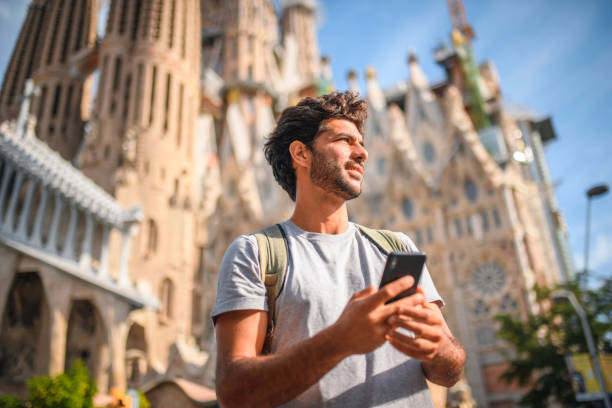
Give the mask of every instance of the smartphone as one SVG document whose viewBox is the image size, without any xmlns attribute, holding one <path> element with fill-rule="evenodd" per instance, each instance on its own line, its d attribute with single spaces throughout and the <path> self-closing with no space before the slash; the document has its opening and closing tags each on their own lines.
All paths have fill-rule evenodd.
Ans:
<svg viewBox="0 0 612 408">
<path fill-rule="evenodd" d="M 414 279 L 414 283 L 412 287 L 386 302 L 387 304 L 411 295 L 415 293 L 421 276 L 426 259 L 426 253 L 418 252 L 411 253 L 394 251 L 388 255 L 379 288 L 381 288 L 387 284 L 406 275 L 411 275 Z"/>
</svg>

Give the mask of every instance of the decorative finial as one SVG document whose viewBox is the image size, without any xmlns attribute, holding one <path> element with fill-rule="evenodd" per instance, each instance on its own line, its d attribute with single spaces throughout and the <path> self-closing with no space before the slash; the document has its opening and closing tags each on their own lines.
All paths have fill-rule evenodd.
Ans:
<svg viewBox="0 0 612 408">
<path fill-rule="evenodd" d="M 375 68 L 372 66 L 367 66 L 366 69 L 366 77 L 368 80 L 372 80 L 376 78 L 377 74 Z"/>
<path fill-rule="evenodd" d="M 408 61 L 410 63 L 418 63 L 418 58 L 416 55 L 415 49 L 414 48 L 410 48 L 409 52 Z"/>
<path fill-rule="evenodd" d="M 234 103 L 238 101 L 240 96 L 240 92 L 238 88 L 232 88 L 227 92 L 226 97 L 227 103 L 228 105 Z"/>
<path fill-rule="evenodd" d="M 24 94 L 22 98 L 22 102 L 16 124 L 15 131 L 15 136 L 19 137 L 23 137 L 27 134 L 28 120 L 29 111 L 32 98 L 39 93 L 38 87 L 36 87 L 34 81 L 30 78 L 25 81 L 25 87 Z"/>
</svg>

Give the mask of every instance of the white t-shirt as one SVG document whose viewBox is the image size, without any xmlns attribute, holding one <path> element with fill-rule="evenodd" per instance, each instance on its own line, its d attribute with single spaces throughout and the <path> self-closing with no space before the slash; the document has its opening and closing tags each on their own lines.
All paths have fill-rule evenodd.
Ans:
<svg viewBox="0 0 612 408">
<path fill-rule="evenodd" d="M 272 353 L 285 349 L 316 334 L 335 322 L 354 293 L 371 285 L 378 287 L 387 257 L 351 222 L 343 234 L 321 234 L 304 231 L 288 220 L 280 224 L 287 238 L 289 256 L 284 286 L 276 302 L 276 325 L 271 347 Z M 362 355 L 353 355 L 343 360 L 318 382 L 285 406 L 290 407 L 379 407 L 433 407 L 420 362 L 407 356 L 386 343 L 371 353 Z M 257 241 L 253 235 L 242 235 L 233 242 L 225 253 L 219 272 L 216 303 L 212 313 L 213 318 L 228 311 L 251 309 L 267 311 L 266 290 L 260 276 Z M 425 267 L 420 282 L 429 302 L 442 301 Z M 396 233 L 410 250 L 417 251 L 416 245 L 405 234 Z"/>
</svg>

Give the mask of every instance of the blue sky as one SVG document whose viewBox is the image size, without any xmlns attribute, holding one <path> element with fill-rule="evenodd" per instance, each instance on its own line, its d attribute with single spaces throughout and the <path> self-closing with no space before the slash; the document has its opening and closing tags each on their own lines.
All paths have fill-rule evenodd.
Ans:
<svg viewBox="0 0 612 408">
<path fill-rule="evenodd" d="M 586 201 L 585 190 L 597 183 L 612 184 L 612 36 L 612 3 L 608 0 L 542 0 L 464 0 L 467 16 L 477 35 L 473 45 L 476 58 L 480 61 L 488 59 L 496 64 L 505 98 L 538 112 L 551 115 L 558 139 L 547 147 L 548 163 L 553 180 L 557 183 L 557 197 L 570 231 L 570 245 L 579 270 L 582 266 L 584 244 Z M 380 84 L 384 87 L 406 78 L 408 74 L 406 59 L 409 50 L 414 49 L 431 83 L 443 79 L 443 72 L 434 62 L 431 51 L 441 41 L 448 42 L 451 25 L 445 0 L 416 1 L 398 0 L 329 0 L 319 2 L 321 6 L 318 31 L 321 52 L 331 57 L 335 83 L 340 90 L 347 87 L 345 76 L 349 68 L 358 71 L 362 81 L 366 65 L 376 67 Z M 590 265 L 597 276 L 610 276 L 612 272 L 612 194 L 593 200 Z M 0 0 L 0 75 L 3 75 L 27 7 L 29 0 Z"/>
<path fill-rule="evenodd" d="M 570 244 L 578 269 L 583 267 L 586 208 L 586 189 L 597 183 L 612 184 L 612 26 L 612 2 L 605 0 L 574 1 L 496 0 L 464 0 L 467 17 L 477 36 L 473 44 L 475 56 L 479 62 L 488 59 L 497 65 L 504 97 L 536 112 L 551 115 L 558 139 L 547 146 L 548 162 L 553 181 L 557 183 L 557 197 L 569 228 Z M 377 70 L 379 82 L 383 88 L 408 77 L 407 55 L 410 48 L 416 51 L 420 64 L 431 83 L 443 80 L 444 74 L 434 61 L 431 50 L 442 41 L 448 43 L 451 23 L 445 0 L 417 1 L 386 0 L 382 2 L 350 0 L 322 1 L 323 9 L 320 17 L 319 42 L 321 52 L 331 57 L 335 83 L 341 89 L 347 88 L 346 72 L 351 69 L 358 71 L 363 91 L 365 66 L 372 65 Z M 599 276 L 612 276 L 612 193 L 592 201 L 590 268 Z"/>
</svg>

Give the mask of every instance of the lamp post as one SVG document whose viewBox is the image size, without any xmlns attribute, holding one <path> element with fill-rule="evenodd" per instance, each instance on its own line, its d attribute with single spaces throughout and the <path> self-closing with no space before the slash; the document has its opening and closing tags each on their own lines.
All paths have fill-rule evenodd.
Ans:
<svg viewBox="0 0 612 408">
<path fill-rule="evenodd" d="M 591 202 L 592 198 L 606 194 L 609 190 L 609 186 L 606 184 L 600 184 L 593 187 L 586 191 L 587 199 L 587 207 L 586 230 L 585 238 L 584 261 L 584 275 L 586 276 L 588 273 L 589 243 L 590 233 L 590 224 Z"/>
<path fill-rule="evenodd" d="M 578 301 L 573 293 L 567 290 L 558 290 L 553 292 L 551 296 L 553 300 L 567 299 L 575 310 L 580 320 L 587 344 L 587 346 L 597 381 L 600 389 L 603 395 L 603 399 L 605 408 L 612 408 L 599 362 L 597 357 L 597 353 L 591 331 L 588 322 L 586 313 Z"/>
</svg>

